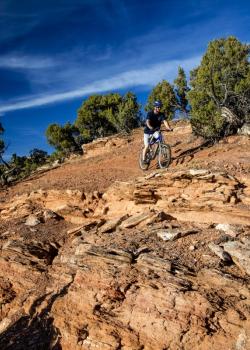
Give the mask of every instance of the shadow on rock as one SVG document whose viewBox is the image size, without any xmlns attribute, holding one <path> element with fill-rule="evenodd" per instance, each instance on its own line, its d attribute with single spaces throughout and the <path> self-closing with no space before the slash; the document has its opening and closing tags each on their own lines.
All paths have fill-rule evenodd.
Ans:
<svg viewBox="0 0 250 350">
<path fill-rule="evenodd" d="M 4 332 L 0 337 L 0 348 L 3 350 L 50 350 L 60 350 L 61 348 L 59 343 L 59 339 L 60 335 L 58 331 L 53 325 L 53 318 L 44 318 L 42 319 L 38 316 L 31 320 L 29 316 L 25 316 L 21 318 Z"/>
</svg>

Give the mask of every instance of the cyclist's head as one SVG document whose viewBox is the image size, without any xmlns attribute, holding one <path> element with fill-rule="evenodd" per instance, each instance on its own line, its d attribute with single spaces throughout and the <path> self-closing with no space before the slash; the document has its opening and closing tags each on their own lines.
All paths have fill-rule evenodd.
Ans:
<svg viewBox="0 0 250 350">
<path fill-rule="evenodd" d="M 160 100 L 156 100 L 155 102 L 154 100 L 154 113 L 157 114 L 159 113 L 162 106 L 162 102 Z"/>
<path fill-rule="evenodd" d="M 154 108 L 161 108 L 162 106 L 162 102 L 160 100 L 156 100 L 155 102 L 154 100 Z"/>
</svg>

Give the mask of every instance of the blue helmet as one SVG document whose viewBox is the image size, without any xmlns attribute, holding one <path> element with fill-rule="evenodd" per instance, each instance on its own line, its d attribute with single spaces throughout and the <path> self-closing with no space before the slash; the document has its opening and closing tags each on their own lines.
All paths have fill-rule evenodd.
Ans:
<svg viewBox="0 0 250 350">
<path fill-rule="evenodd" d="M 162 102 L 160 100 L 156 100 L 155 102 L 154 100 L 154 107 L 162 107 Z"/>
</svg>

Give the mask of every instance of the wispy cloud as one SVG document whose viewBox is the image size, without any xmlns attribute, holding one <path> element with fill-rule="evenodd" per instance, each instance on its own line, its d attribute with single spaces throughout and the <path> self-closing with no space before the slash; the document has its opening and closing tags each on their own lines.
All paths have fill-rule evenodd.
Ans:
<svg viewBox="0 0 250 350">
<path fill-rule="evenodd" d="M 69 91 L 30 97 L 22 100 L 15 100 L 4 105 L 3 103 L 0 107 L 0 113 L 5 113 L 11 111 L 35 107 L 74 99 L 86 96 L 90 94 L 106 92 L 132 87 L 137 87 L 141 86 L 149 87 L 153 86 L 161 80 L 166 79 L 172 81 L 176 75 L 178 66 L 181 65 L 184 69 L 189 70 L 196 66 L 200 60 L 200 56 L 196 56 L 186 60 L 177 60 L 164 62 L 152 65 L 144 69 L 130 70 L 106 79 L 98 80 L 93 83 L 86 85 L 85 87 Z"/>
<path fill-rule="evenodd" d="M 27 70 L 36 69 L 43 69 L 53 67 L 54 67 L 58 64 L 55 61 L 50 58 L 42 57 L 37 57 L 25 55 L 16 55 L 10 54 L 12 55 L 7 55 L 0 57 L 0 68 L 15 69 Z"/>
</svg>

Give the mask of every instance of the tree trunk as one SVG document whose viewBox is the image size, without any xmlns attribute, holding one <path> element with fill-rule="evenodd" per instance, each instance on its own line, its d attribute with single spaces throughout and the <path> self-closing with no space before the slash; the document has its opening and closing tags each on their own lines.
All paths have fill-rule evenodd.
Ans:
<svg viewBox="0 0 250 350">
<path fill-rule="evenodd" d="M 235 134 L 237 131 L 242 125 L 242 119 L 239 117 L 227 107 L 222 107 L 221 110 L 221 115 L 224 119 L 225 125 L 224 132 L 224 136 Z"/>
</svg>

